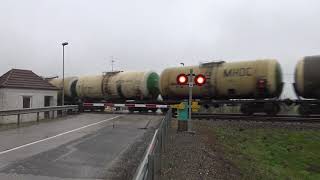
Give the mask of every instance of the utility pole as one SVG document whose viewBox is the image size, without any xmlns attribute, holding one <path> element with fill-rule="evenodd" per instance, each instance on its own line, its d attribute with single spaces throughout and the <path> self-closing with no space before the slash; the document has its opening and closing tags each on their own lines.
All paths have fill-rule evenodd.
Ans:
<svg viewBox="0 0 320 180">
<path fill-rule="evenodd" d="M 113 56 L 111 56 L 111 64 L 112 72 L 114 71 L 114 67 L 113 69 L 114 63 L 115 61 Z"/>
<path fill-rule="evenodd" d="M 189 88 L 189 101 L 188 106 L 189 104 L 188 108 L 189 114 L 188 127 L 188 131 L 191 132 L 192 126 L 191 119 L 192 121 L 191 113 L 192 115 L 192 90 L 194 85 L 193 80 L 193 69 L 190 69 L 189 80 L 189 84 L 188 82 Z"/>
</svg>

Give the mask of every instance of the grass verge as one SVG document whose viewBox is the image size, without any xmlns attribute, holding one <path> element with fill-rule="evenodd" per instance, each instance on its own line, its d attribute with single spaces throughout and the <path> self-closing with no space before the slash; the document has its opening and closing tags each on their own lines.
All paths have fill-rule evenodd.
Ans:
<svg viewBox="0 0 320 180">
<path fill-rule="evenodd" d="M 212 130 L 216 136 L 219 143 L 223 145 L 223 149 L 227 158 L 237 165 L 243 174 L 243 179 L 320 179 L 320 130 L 273 128 L 247 128 L 224 126 L 214 126 Z"/>
</svg>

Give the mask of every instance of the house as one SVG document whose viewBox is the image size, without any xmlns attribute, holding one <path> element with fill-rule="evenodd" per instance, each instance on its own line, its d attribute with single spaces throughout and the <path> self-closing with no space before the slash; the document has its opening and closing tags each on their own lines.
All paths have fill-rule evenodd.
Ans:
<svg viewBox="0 0 320 180">
<path fill-rule="evenodd" d="M 31 71 L 29 70 L 16 69 L 12 69 L 0 77 L 0 110 L 22 109 L 25 108 L 36 108 L 50 106 L 57 106 L 57 96 L 59 89 L 55 87 Z M 0 124 L 13 123 L 17 122 L 17 116 L 5 116 L 0 118 Z M 37 117 L 36 114 L 24 114 L 20 117 L 22 122 L 31 121 L 35 121 Z M 40 113 L 40 119 L 47 118 L 54 114 Z"/>
</svg>

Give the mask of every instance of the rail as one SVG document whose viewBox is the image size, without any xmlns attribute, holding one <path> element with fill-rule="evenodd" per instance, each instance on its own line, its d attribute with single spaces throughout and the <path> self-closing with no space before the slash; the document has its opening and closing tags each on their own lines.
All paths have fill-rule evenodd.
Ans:
<svg viewBox="0 0 320 180">
<path fill-rule="evenodd" d="M 201 113 L 194 113 L 192 117 L 195 119 L 219 120 L 240 121 L 245 121 L 270 122 L 288 122 L 309 123 L 320 123 L 320 116 L 318 115 L 309 116 L 293 115 L 273 115 L 273 116 L 261 114 L 252 115 L 236 114 L 221 114 Z"/>
<path fill-rule="evenodd" d="M 172 116 L 172 109 L 170 108 L 166 115 L 161 122 L 159 127 L 155 132 L 153 136 L 152 140 L 148 147 L 144 156 L 143 157 L 142 161 L 139 166 L 133 179 L 136 180 L 156 180 L 160 178 L 160 172 L 162 163 L 161 160 L 161 155 L 166 151 L 166 147 L 168 131 L 170 124 Z"/>
<path fill-rule="evenodd" d="M 37 122 L 39 122 L 40 118 L 39 119 L 40 113 L 41 112 L 47 112 L 62 111 L 62 115 L 63 113 L 63 111 L 71 111 L 73 112 L 78 111 L 78 105 L 68 105 L 64 106 L 55 106 L 36 108 L 31 108 L 19 109 L 5 110 L 1 110 L 0 112 L 0 116 L 6 116 L 17 115 L 17 125 L 20 125 L 21 121 L 20 115 L 23 114 L 27 114 L 36 113 L 37 115 Z M 52 118 L 54 118 L 54 112 L 53 114 L 52 112 L 53 116 Z"/>
</svg>

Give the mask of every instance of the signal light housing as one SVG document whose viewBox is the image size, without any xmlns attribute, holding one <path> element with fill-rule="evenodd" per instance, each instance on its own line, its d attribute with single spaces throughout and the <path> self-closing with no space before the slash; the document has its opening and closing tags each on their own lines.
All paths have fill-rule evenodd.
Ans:
<svg viewBox="0 0 320 180">
<path fill-rule="evenodd" d="M 206 82 L 206 77 L 204 75 L 200 74 L 198 74 L 195 78 L 194 80 L 196 85 L 201 86 L 205 84 Z"/>
<path fill-rule="evenodd" d="M 185 74 L 179 74 L 177 77 L 176 82 L 177 80 L 177 84 L 182 85 L 186 85 L 188 82 L 188 76 Z"/>
</svg>

